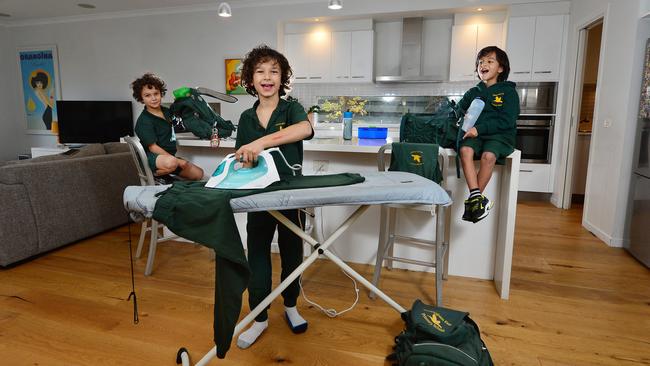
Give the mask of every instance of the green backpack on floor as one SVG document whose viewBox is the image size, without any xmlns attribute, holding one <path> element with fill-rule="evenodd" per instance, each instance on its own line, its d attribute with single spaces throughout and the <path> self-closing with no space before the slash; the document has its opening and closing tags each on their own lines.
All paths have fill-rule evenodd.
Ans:
<svg viewBox="0 0 650 366">
<path fill-rule="evenodd" d="M 493 362 L 488 351 L 480 337 L 480 332 L 475 322 L 469 318 L 468 313 L 424 304 L 419 300 L 415 300 L 412 309 L 402 314 L 407 327 L 395 339 L 394 352 L 386 358 L 401 366 L 492 366 Z"/>
</svg>

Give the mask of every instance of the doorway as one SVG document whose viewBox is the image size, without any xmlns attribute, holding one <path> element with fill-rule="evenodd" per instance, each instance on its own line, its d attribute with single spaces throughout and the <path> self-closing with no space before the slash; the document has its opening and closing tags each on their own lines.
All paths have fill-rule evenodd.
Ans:
<svg viewBox="0 0 650 366">
<path fill-rule="evenodd" d="M 582 88 L 574 154 L 572 192 L 571 203 L 583 204 L 586 184 L 589 155 L 589 151 L 591 138 L 595 105 L 599 58 L 603 25 L 602 20 L 587 29 L 587 47 L 585 53 Z"/>
<path fill-rule="evenodd" d="M 570 131 L 565 179 L 564 194 L 562 208 L 569 209 L 574 204 L 584 204 L 588 173 L 590 145 L 593 128 L 595 105 L 597 98 L 598 74 L 603 26 L 603 18 L 599 18 L 580 31 L 576 72 L 574 87 L 572 113 L 572 125 Z"/>
</svg>

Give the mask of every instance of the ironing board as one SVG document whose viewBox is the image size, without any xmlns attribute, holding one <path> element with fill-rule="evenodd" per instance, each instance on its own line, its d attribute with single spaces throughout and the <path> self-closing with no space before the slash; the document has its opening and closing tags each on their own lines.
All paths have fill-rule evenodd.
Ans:
<svg viewBox="0 0 650 366">
<path fill-rule="evenodd" d="M 267 211 L 280 222 L 313 247 L 314 251 L 254 309 L 236 325 L 233 334 L 237 335 L 247 326 L 292 282 L 297 278 L 322 254 L 400 313 L 407 311 L 392 299 L 355 271 L 328 249 L 336 240 L 343 233 L 372 205 L 391 204 L 430 204 L 435 212 L 436 225 L 436 240 L 443 240 L 442 231 L 449 229 L 444 227 L 446 210 L 439 208 L 451 205 L 452 201 L 444 189 L 434 182 L 414 174 L 403 172 L 362 172 L 365 181 L 358 184 L 343 186 L 273 191 L 232 199 L 230 203 L 234 213 L 262 211 Z M 339 206 L 342 205 L 356 205 L 360 206 L 321 244 L 277 211 L 279 210 L 326 206 Z M 170 186 L 130 186 L 125 189 L 123 198 L 125 207 L 133 219 L 138 221 L 152 216 L 157 199 L 155 195 Z M 177 364 L 190 365 L 188 351 L 181 347 L 177 355 Z M 203 366 L 216 356 L 216 345 L 195 365 Z M 442 285 L 436 280 L 436 286 Z"/>
</svg>

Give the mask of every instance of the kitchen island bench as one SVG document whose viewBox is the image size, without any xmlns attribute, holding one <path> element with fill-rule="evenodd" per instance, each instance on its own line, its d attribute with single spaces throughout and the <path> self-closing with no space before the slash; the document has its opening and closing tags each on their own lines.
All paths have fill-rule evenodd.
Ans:
<svg viewBox="0 0 650 366">
<path fill-rule="evenodd" d="M 508 299 L 509 293 L 516 212 L 517 191 L 519 175 L 520 154 L 517 150 L 507 158 L 505 166 L 497 166 L 485 193 L 495 204 L 489 216 L 477 224 L 461 221 L 464 208 L 463 202 L 468 192 L 464 178 L 456 178 L 454 150 L 448 150 L 450 164 L 443 185 L 451 194 L 452 199 L 449 264 L 449 274 L 475 278 L 493 280 L 497 292 L 502 299 Z M 384 140 L 365 140 L 356 138 L 346 141 L 340 137 L 316 138 L 304 142 L 303 175 L 377 171 L 377 152 L 382 145 L 392 142 L 391 138 Z M 334 249 L 344 260 L 356 263 L 374 264 L 378 237 L 379 207 L 371 207 L 367 213 L 355 223 L 353 228 L 342 235 L 334 245 Z M 199 139 L 187 134 L 178 134 L 178 156 L 188 159 L 203 168 L 206 174 L 211 174 L 225 155 L 234 152 L 235 139 L 224 139 L 218 148 L 211 148 L 209 141 Z M 411 236 L 432 238 L 435 231 L 434 221 L 429 213 L 410 210 L 401 210 L 397 232 Z M 317 231 L 330 234 L 354 209 L 350 207 L 341 206 L 315 209 Z M 435 256 L 429 249 L 395 245 L 395 255 L 416 258 L 423 261 L 431 261 Z M 241 237 L 245 241 L 245 214 L 236 214 Z M 394 267 L 412 270 L 423 270 L 425 268 L 410 264 L 394 263 Z M 356 243 L 353 245 L 341 245 L 337 242 Z"/>
</svg>

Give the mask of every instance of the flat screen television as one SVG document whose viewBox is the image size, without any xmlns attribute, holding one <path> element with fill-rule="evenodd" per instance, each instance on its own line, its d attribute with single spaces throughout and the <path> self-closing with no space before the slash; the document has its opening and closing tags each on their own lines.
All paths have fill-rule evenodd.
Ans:
<svg viewBox="0 0 650 366">
<path fill-rule="evenodd" d="M 80 144 L 114 142 L 119 141 L 121 137 L 134 134 L 132 105 L 132 101 L 57 101 L 56 105 L 58 118 L 59 142 L 63 144 Z"/>
</svg>

